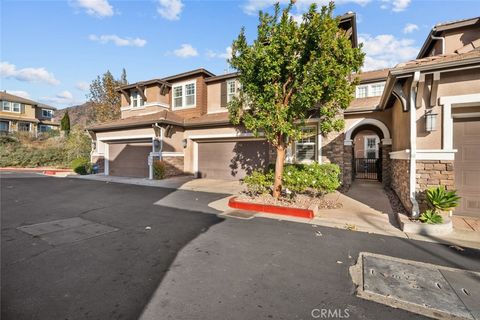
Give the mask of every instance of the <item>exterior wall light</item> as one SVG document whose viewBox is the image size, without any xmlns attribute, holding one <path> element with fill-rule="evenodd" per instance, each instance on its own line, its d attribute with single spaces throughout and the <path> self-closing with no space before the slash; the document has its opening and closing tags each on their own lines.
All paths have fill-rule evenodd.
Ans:
<svg viewBox="0 0 480 320">
<path fill-rule="evenodd" d="M 182 139 L 182 145 L 184 149 L 187 147 L 187 139 Z"/>
<path fill-rule="evenodd" d="M 154 146 L 153 150 L 154 148 L 153 152 L 160 152 L 161 150 L 161 142 L 159 140 L 155 139 L 153 141 L 153 148 Z"/>
<path fill-rule="evenodd" d="M 432 112 L 433 111 L 427 111 L 425 114 L 425 122 L 426 130 L 427 132 L 431 132 L 436 130 L 437 114 Z"/>
</svg>

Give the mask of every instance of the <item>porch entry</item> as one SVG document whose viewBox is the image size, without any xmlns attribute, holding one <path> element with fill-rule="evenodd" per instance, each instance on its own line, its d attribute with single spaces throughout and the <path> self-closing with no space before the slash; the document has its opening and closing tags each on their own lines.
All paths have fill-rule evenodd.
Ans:
<svg viewBox="0 0 480 320">
<path fill-rule="evenodd" d="M 382 164 L 381 157 L 380 138 L 376 132 L 372 130 L 364 129 L 365 130 L 358 131 L 353 138 L 353 152 L 354 152 L 352 165 L 353 171 L 353 179 L 359 179 L 376 180 L 381 181 Z"/>
</svg>

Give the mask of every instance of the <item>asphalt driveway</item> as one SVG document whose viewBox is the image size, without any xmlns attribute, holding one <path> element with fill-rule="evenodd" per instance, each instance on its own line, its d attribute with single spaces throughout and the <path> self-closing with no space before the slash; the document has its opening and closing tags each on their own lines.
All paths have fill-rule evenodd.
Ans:
<svg viewBox="0 0 480 320">
<path fill-rule="evenodd" d="M 480 252 L 466 248 L 462 251 L 443 245 L 336 229 L 258 218 L 252 220 L 220 219 L 214 214 L 196 212 L 194 198 L 206 202 L 218 200 L 226 195 L 192 192 L 181 193 L 186 199 L 178 209 L 171 205 L 162 207 L 162 199 L 171 199 L 172 189 L 157 188 L 64 178 L 54 178 L 25 174 L 1 174 L 1 277 L 2 319 L 139 319 L 275 319 L 312 319 L 311 313 L 314 308 L 349 309 L 350 319 L 419 319 L 417 315 L 354 297 L 354 287 L 348 273 L 348 267 L 354 264 L 360 250 L 453 267 L 480 271 Z M 50 241 L 52 233 L 33 235 L 24 231 L 50 221 L 85 221 L 110 231 L 83 238 L 84 234 L 73 232 L 74 228 L 62 230 L 63 242 Z M 192 203 L 190 209 L 184 203 Z"/>
</svg>

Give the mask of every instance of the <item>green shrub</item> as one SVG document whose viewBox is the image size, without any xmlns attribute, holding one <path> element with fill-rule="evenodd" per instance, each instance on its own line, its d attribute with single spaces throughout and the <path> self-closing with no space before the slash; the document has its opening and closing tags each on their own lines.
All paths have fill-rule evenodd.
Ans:
<svg viewBox="0 0 480 320">
<path fill-rule="evenodd" d="M 92 166 L 88 158 L 81 157 L 76 159 L 71 162 L 70 166 L 76 174 L 85 175 L 90 174 L 92 171 Z"/>
<path fill-rule="evenodd" d="M 268 193 L 273 185 L 274 179 L 274 175 L 273 171 L 267 171 L 266 173 L 262 170 L 253 171 L 251 175 L 247 176 L 243 179 L 243 183 L 247 186 L 247 189 L 250 194 L 263 194 Z"/>
<path fill-rule="evenodd" d="M 426 210 L 425 212 L 420 215 L 419 220 L 424 223 L 431 224 L 439 224 L 443 222 L 443 220 L 442 216 L 433 210 Z"/>
<path fill-rule="evenodd" d="M 310 192 L 323 194 L 332 192 L 340 186 L 340 168 L 334 164 L 325 164 L 314 163 L 310 164 L 285 164 L 282 181 L 283 187 L 288 189 L 294 193 L 301 193 Z M 249 176 L 245 177 L 243 181 L 247 186 L 248 192 L 255 194 L 267 193 L 273 185 L 274 181 L 274 167 L 270 165 L 266 172 L 260 171 L 255 171 Z"/>
<path fill-rule="evenodd" d="M 160 160 L 157 160 L 153 162 L 153 171 L 154 179 L 160 180 L 165 178 L 166 174 L 166 166 L 165 162 Z"/>
<path fill-rule="evenodd" d="M 444 186 L 440 186 L 435 188 L 431 188 L 426 191 L 426 197 L 428 202 L 430 206 L 435 212 L 438 210 L 446 211 L 458 206 L 459 204 L 460 197 L 457 195 L 455 190 L 450 191 L 446 191 Z"/>
</svg>

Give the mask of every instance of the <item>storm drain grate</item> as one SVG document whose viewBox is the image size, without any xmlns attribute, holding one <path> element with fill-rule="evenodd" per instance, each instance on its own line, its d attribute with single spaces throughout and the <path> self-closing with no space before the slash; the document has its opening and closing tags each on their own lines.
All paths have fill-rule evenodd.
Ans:
<svg viewBox="0 0 480 320">
<path fill-rule="evenodd" d="M 52 221 L 29 225 L 18 227 L 17 229 L 30 235 L 38 237 L 52 245 L 57 245 L 71 243 L 88 239 L 112 232 L 118 231 L 118 229 L 91 221 L 77 217 L 71 218 Z"/>
<path fill-rule="evenodd" d="M 357 265 L 351 267 L 350 272 L 354 281 L 357 285 L 357 295 L 362 298 L 404 309 L 416 313 L 439 319 L 452 318 L 457 319 L 480 320 L 480 273 L 464 270 L 451 268 L 369 253 L 360 253 Z"/>
</svg>

